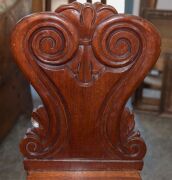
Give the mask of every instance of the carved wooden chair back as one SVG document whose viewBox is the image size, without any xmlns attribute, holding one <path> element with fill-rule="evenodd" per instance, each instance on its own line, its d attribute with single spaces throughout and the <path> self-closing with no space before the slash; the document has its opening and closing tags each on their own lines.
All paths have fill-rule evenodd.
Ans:
<svg viewBox="0 0 172 180">
<path fill-rule="evenodd" d="M 37 91 L 42 99 L 43 105 L 37 108 L 32 115 L 33 121 L 37 122 L 35 127 L 29 130 L 20 145 L 21 151 L 25 158 L 25 166 L 26 170 L 34 170 L 38 169 L 47 170 L 74 170 L 78 169 L 91 170 L 115 170 L 120 168 L 124 170 L 141 170 L 143 165 L 143 160 L 146 150 L 145 144 L 139 133 L 134 131 L 134 116 L 125 106 L 126 102 L 155 63 L 160 53 L 160 37 L 153 25 L 139 17 L 119 14 L 113 7 L 99 3 L 93 4 L 82 4 L 76 2 L 59 7 L 54 13 L 49 12 L 34 14 L 26 17 L 19 22 L 13 31 L 12 36 L 11 47 L 17 63 L 27 78 Z"/>
</svg>

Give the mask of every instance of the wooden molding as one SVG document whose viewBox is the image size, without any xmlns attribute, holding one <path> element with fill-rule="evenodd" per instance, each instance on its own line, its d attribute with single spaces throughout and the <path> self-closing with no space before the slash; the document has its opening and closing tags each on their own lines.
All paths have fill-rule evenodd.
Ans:
<svg viewBox="0 0 172 180">
<path fill-rule="evenodd" d="M 142 169 L 143 161 L 146 151 L 146 146 L 139 132 L 135 130 L 134 115 L 129 109 L 125 108 L 126 102 L 138 86 L 155 63 L 160 53 L 160 37 L 153 25 L 143 19 L 138 17 L 119 14 L 112 6 L 104 5 L 100 3 L 90 4 L 81 4 L 76 2 L 62 6 L 53 13 L 38 13 L 26 17 L 17 24 L 12 34 L 11 48 L 17 63 L 27 78 L 38 92 L 44 105 L 39 107 L 32 113 L 32 120 L 35 127 L 28 130 L 20 145 L 21 151 L 25 158 L 24 162 L 26 171 L 39 170 L 45 171 L 56 170 L 104 170 L 133 170 L 137 171 Z"/>
<path fill-rule="evenodd" d="M 76 172 L 68 171 L 50 172 L 32 172 L 34 171 L 30 172 L 29 171 L 28 178 L 26 179 L 31 180 L 58 180 L 56 179 L 61 180 L 73 179 L 78 180 L 83 179 L 88 180 L 86 179 L 103 180 L 115 180 L 141 180 L 139 172 L 135 171 L 123 171 L 125 172 L 119 171 L 82 171 Z"/>
</svg>

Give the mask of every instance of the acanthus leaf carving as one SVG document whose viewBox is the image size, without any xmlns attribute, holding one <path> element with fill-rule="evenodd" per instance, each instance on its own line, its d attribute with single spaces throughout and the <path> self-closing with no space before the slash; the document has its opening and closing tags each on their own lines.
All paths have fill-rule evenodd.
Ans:
<svg viewBox="0 0 172 180">
<path fill-rule="evenodd" d="M 125 108 L 121 117 L 120 128 L 120 147 L 123 156 L 128 158 L 129 157 L 133 159 L 141 159 L 145 156 L 146 150 L 146 146 L 143 139 L 141 138 L 140 133 L 137 129 L 135 132 L 135 125 L 134 114 L 130 112 L 130 111 L 127 107 L 126 110 Z"/>
</svg>

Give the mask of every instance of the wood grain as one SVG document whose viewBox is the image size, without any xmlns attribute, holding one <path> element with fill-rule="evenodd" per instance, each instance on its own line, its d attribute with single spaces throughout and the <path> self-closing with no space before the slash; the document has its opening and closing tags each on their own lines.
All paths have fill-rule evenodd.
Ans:
<svg viewBox="0 0 172 180">
<path fill-rule="evenodd" d="M 131 172 L 133 171 L 128 172 L 126 171 L 123 172 L 119 171 L 113 172 L 115 171 L 100 171 L 102 172 L 96 171 L 86 171 L 80 172 L 82 171 L 76 172 L 63 171 L 61 172 L 30 172 L 28 176 L 28 180 L 66 180 L 70 179 L 73 180 L 82 180 L 80 179 L 86 180 L 90 179 L 91 180 L 128 180 L 139 180 L 141 179 L 139 173 L 140 172 L 135 171 Z"/>
<path fill-rule="evenodd" d="M 17 63 L 25 75 L 37 91 L 42 99 L 43 105 L 34 111 L 32 117 L 36 126 L 28 131 L 25 137 L 20 144 L 20 148 L 25 158 L 24 162 L 26 170 L 30 171 L 35 170 L 47 171 L 54 170 L 96 170 L 104 171 L 109 170 L 133 170 L 138 171 L 142 169 L 143 165 L 143 161 L 146 151 L 146 146 L 139 132 L 135 130 L 134 114 L 129 109 L 125 108 L 126 102 L 155 63 L 160 53 L 160 37 L 153 25 L 143 19 L 138 17 L 119 14 L 112 6 L 104 5 L 100 3 L 90 4 L 82 4 L 75 2 L 74 3 L 60 7 L 53 13 L 39 13 L 26 17 L 17 24 L 12 35 L 11 47 Z"/>
</svg>

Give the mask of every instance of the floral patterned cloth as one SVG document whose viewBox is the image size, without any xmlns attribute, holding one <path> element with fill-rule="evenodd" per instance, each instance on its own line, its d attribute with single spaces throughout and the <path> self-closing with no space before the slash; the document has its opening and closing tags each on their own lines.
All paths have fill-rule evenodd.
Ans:
<svg viewBox="0 0 172 180">
<path fill-rule="evenodd" d="M 14 4 L 17 0 L 0 0 L 0 14 L 6 11 L 6 9 L 7 9 Z"/>
</svg>

